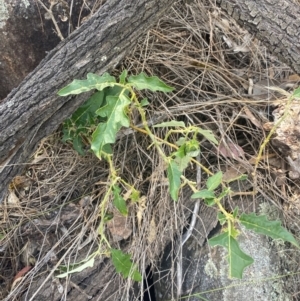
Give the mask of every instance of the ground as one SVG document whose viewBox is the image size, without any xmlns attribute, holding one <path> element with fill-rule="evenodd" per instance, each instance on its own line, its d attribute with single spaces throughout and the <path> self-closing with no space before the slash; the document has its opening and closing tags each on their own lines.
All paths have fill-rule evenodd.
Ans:
<svg viewBox="0 0 300 301">
<path fill-rule="evenodd" d="M 229 178 L 244 173 L 248 175 L 248 181 L 236 183 L 235 191 L 248 193 L 247 202 L 242 193 L 238 199 L 227 199 L 224 205 L 229 211 L 237 204 L 245 212 L 262 210 L 261 204 L 267 208 L 276 208 L 273 213 L 266 209 L 269 217 L 281 219 L 284 225 L 297 236 L 299 232 L 299 178 L 289 158 L 289 148 L 284 149 L 282 136 L 286 137 L 291 123 L 285 122 L 285 128 L 278 128 L 276 141 L 267 143 L 255 174 L 253 172 L 259 149 L 274 124 L 287 110 L 288 93 L 297 87 L 299 77 L 269 53 L 258 41 L 211 5 L 200 0 L 190 4 L 176 4 L 168 14 L 138 42 L 133 52 L 112 72 L 117 76 L 125 67 L 131 75 L 143 71 L 150 75 L 157 75 L 176 89 L 173 93 L 165 95 L 161 93 L 145 93 L 150 102 L 147 112 L 151 124 L 175 119 L 212 130 L 220 145 L 215 146 L 204 139 L 200 139 L 201 163 L 212 172 L 223 171 Z M 89 294 L 85 289 L 90 283 L 76 282 L 76 276 L 68 282 L 69 286 L 52 276 L 60 265 L 69 265 L 85 258 L 97 248 L 97 227 L 99 220 L 98 209 L 105 191 L 108 178 L 107 164 L 97 159 L 88 150 L 85 156 L 78 155 L 69 144 L 64 144 L 61 140 L 63 134 L 59 131 L 44 140 L 25 167 L 24 173 L 12 182 L 7 200 L 0 207 L 0 234 L 1 286 L 0 295 L 2 300 L 26 300 L 26 291 L 35 301 L 34 294 L 41 294 L 44 289 L 39 281 L 48 277 L 57 287 L 58 294 L 70 293 L 64 300 L 74 300 L 70 287 L 78 295 L 87 298 Z M 191 193 L 184 189 L 177 204 L 170 200 L 165 179 L 165 166 L 153 148 L 148 148 L 149 144 L 141 132 L 122 132 L 114 148 L 115 152 L 114 161 L 123 177 L 142 192 L 140 202 L 130 205 L 128 219 L 118 219 L 119 227 L 108 226 L 107 233 L 111 243 L 131 254 L 141 272 L 151 263 L 155 273 L 159 276 L 159 262 L 165 246 L 176 238 L 188 223 L 193 202 L 189 197 Z M 298 284 L 298 251 L 286 244 L 281 249 L 280 269 L 273 269 L 278 277 L 296 273 L 283 278 L 283 288 L 286 300 L 297 300 Z M 113 280 L 120 283 L 121 288 L 118 296 L 126 296 L 127 292 L 132 291 L 132 282 L 123 280 L 117 275 Z M 216 224 L 213 215 L 208 222 L 205 217 L 206 211 L 201 211 L 198 218 L 203 221 L 208 236 Z M 190 166 L 186 175 L 195 181 L 195 166 Z M 164 131 L 156 128 L 155 133 L 163 137 Z M 253 238 L 250 245 L 257 247 L 258 242 Z M 203 171 L 202 186 L 208 176 Z M 108 260 L 102 256 L 97 263 Z M 265 88 L 276 85 L 277 90 Z M 292 162 L 298 159 L 291 155 Z M 166 153 L 172 151 L 166 146 Z M 288 146 L 295 145 L 290 140 Z M 137 118 L 136 126 L 141 122 Z M 285 120 L 290 120 L 288 113 Z"/>
</svg>

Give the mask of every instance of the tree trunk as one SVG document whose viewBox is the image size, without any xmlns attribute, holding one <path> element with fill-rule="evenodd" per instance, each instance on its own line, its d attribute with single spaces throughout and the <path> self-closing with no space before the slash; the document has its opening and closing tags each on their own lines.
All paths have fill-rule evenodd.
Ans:
<svg viewBox="0 0 300 301">
<path fill-rule="evenodd" d="M 136 1 L 120 0 L 110 0 L 91 18 L 47 56 L 40 64 L 0 105 L 0 201 L 4 197 L 7 185 L 15 175 L 19 173 L 41 139 L 55 130 L 63 120 L 67 118 L 88 96 L 61 98 L 56 95 L 58 90 L 75 78 L 84 78 L 87 72 L 96 72 L 100 74 L 116 66 L 144 31 L 160 17 L 167 7 L 171 5 L 173 1 L 169 0 L 142 0 Z M 268 49 L 285 61 L 299 73 L 300 67 L 298 60 L 299 55 L 297 29 L 300 24 L 299 13 L 291 0 L 281 1 L 264 0 L 257 5 L 255 1 L 233 0 L 225 1 L 217 0 L 218 4 L 237 20 L 241 24 L 265 43 Z M 98 300 L 118 300 L 118 296 L 111 294 L 119 286 L 119 279 L 111 265 L 107 261 L 95 263 L 95 268 L 81 273 L 71 280 L 76 283 L 73 289 L 69 289 L 70 300 L 88 300 L 88 295 L 97 296 Z M 45 284 L 39 296 L 34 296 L 32 300 L 42 300 L 47 299 L 60 300 L 59 288 L 55 286 L 55 282 L 41 277 L 33 288 L 40 287 L 45 280 Z M 80 291 L 80 287 L 85 290 L 86 299 Z M 203 212 L 203 217 L 210 217 L 209 213 Z M 108 291 L 104 289 L 107 285 L 111 285 Z M 26 295 L 23 300 L 31 300 Z M 274 29 L 275 35 L 269 34 Z M 213 223 L 208 232 L 214 227 Z M 256 10 L 259 4 L 260 11 Z M 276 13 L 271 13 L 274 8 Z"/>
<path fill-rule="evenodd" d="M 0 105 L 0 203 L 3 199 L 8 183 L 20 172 L 41 139 L 51 133 L 87 99 L 87 95 L 76 97 L 57 97 L 57 91 L 75 78 L 84 78 L 88 72 L 96 72 L 101 74 L 117 65 L 138 39 L 151 25 L 155 23 L 164 12 L 174 2 L 170 0 L 142 0 L 138 1 L 118 0 L 110 0 L 103 5 L 100 10 L 65 40 L 61 42 L 57 48 L 50 52 L 47 56 L 32 73 L 27 76 L 17 89 L 14 89 Z"/>
<path fill-rule="evenodd" d="M 0 51 L 1 55 L 0 60 L 0 100 L 5 98 L 10 91 L 19 85 L 26 75 L 34 69 L 46 55 L 50 51 L 55 48 L 62 38 L 58 36 L 67 37 L 72 30 L 86 17 L 89 12 L 87 6 L 83 4 L 83 0 L 74 1 L 68 0 L 63 2 L 59 1 L 50 8 L 49 2 L 45 1 L 45 7 L 37 0 L 14 0 L 0 0 Z M 51 14 L 50 11 L 61 33 L 58 33 L 51 18 Z"/>
<path fill-rule="evenodd" d="M 275 55 L 298 73 L 300 73 L 300 46 L 299 42 L 300 38 L 300 15 L 299 2 L 294 0 L 265 0 L 261 1 L 255 0 L 216 0 L 217 5 L 218 5 L 241 26 L 257 37 L 266 47 L 269 52 Z"/>
</svg>

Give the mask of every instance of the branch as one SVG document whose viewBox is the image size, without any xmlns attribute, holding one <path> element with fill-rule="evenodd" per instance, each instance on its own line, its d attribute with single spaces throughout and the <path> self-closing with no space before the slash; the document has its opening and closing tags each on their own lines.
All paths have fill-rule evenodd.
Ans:
<svg viewBox="0 0 300 301">
<path fill-rule="evenodd" d="M 56 47 L 39 65 L 32 73 L 27 76 L 17 89 L 14 89 L 0 105 L 0 203 L 6 194 L 7 187 L 11 180 L 22 171 L 24 165 L 36 148 L 41 139 L 50 134 L 86 100 L 88 95 L 73 97 L 57 97 L 57 91 L 75 78 L 84 78 L 87 72 L 92 72 L 100 74 L 115 67 L 124 57 L 143 33 L 160 18 L 167 8 L 171 7 L 173 0 L 110 0 L 105 3 L 95 15 Z"/>
</svg>

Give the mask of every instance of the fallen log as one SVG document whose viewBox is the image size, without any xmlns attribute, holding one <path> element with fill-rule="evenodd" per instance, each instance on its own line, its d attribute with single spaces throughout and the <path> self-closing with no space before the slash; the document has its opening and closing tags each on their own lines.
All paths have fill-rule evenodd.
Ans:
<svg viewBox="0 0 300 301">
<path fill-rule="evenodd" d="M 9 182 L 22 171 L 25 163 L 33 152 L 40 140 L 50 134 L 87 99 L 87 95 L 67 98 L 58 97 L 57 91 L 75 78 L 84 78 L 87 72 L 93 72 L 101 74 L 117 65 L 133 46 L 141 35 L 163 15 L 164 11 L 174 2 L 170 0 L 153 0 L 149 1 L 143 0 L 134 2 L 126 0 L 113 0 L 106 3 L 86 22 L 53 50 L 48 55 L 36 68 L 33 72 L 28 75 L 18 87 L 13 90 L 0 105 L 0 203 L 3 199 Z"/>
<path fill-rule="evenodd" d="M 237 21 L 240 26 L 247 30 L 263 43 L 265 45 L 268 52 L 278 57 L 278 59 L 285 63 L 299 74 L 300 72 L 300 65 L 299 61 L 300 51 L 299 44 L 300 30 L 300 7 L 298 1 L 290 0 L 266 0 L 262 1 L 254 0 L 217 0 L 217 5 L 221 7 L 227 14 Z"/>
</svg>

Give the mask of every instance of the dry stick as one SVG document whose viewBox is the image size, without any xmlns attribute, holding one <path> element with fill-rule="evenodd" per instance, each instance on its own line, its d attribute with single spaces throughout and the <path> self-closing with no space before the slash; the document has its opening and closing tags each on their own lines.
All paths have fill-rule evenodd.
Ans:
<svg viewBox="0 0 300 301">
<path fill-rule="evenodd" d="M 41 5 L 47 12 L 50 16 L 55 27 L 56 31 L 56 32 L 58 36 L 63 42 L 64 38 L 57 23 L 53 14 L 52 9 L 53 7 L 56 3 L 52 1 L 50 1 L 50 8 L 47 8 L 41 0 L 37 0 Z"/>
<path fill-rule="evenodd" d="M 178 248 L 176 261 L 177 271 L 177 299 L 181 298 L 182 282 L 182 249 L 185 243 L 190 237 L 196 224 L 197 216 L 199 212 L 200 204 L 200 199 L 197 199 L 193 210 L 191 222 L 187 231 L 184 235 L 182 235 L 181 239 L 178 243 Z M 201 190 L 200 189 L 201 183 L 201 169 L 199 165 L 197 165 L 197 189 Z M 200 153 L 197 157 L 197 161 L 200 162 Z"/>
</svg>

